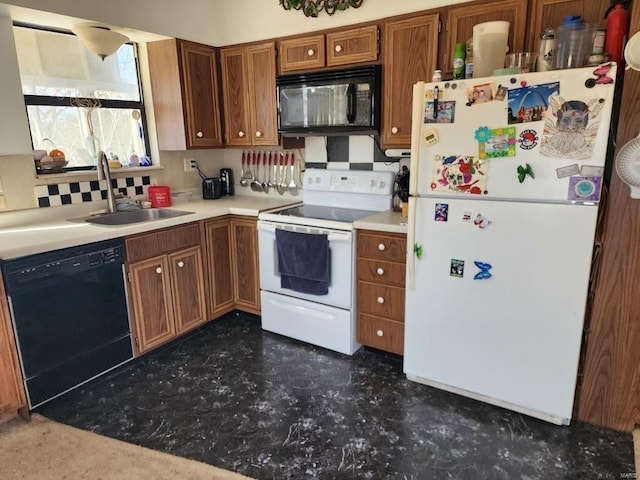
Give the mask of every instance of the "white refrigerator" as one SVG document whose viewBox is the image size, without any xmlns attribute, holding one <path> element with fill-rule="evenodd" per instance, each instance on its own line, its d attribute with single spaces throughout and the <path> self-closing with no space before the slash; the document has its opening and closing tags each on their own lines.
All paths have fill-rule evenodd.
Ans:
<svg viewBox="0 0 640 480">
<path fill-rule="evenodd" d="M 571 421 L 589 285 L 594 238 L 606 156 L 616 76 L 616 64 L 605 64 L 595 67 L 433 83 L 418 83 L 414 87 L 408 235 L 404 370 L 409 379 L 563 425 Z"/>
</svg>

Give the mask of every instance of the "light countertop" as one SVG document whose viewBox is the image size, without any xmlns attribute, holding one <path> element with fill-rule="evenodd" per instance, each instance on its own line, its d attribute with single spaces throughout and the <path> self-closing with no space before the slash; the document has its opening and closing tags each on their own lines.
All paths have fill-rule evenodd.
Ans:
<svg viewBox="0 0 640 480">
<path fill-rule="evenodd" d="M 407 234 L 407 218 L 403 217 L 400 212 L 395 212 L 391 210 L 387 210 L 361 219 L 354 222 L 354 228 L 387 232 L 402 233 Z"/>
<path fill-rule="evenodd" d="M 110 239 L 132 235 L 229 214 L 252 216 L 257 217 L 259 212 L 299 203 L 301 199 L 287 198 L 265 198 L 260 196 L 237 195 L 216 200 L 196 200 L 181 204 L 173 205 L 171 209 L 193 212 L 192 214 L 152 221 L 116 226 L 106 226 L 68 220 L 85 216 L 89 213 L 63 207 L 42 208 L 32 213 L 13 214 L 12 218 L 18 217 L 21 221 L 13 222 L 4 222 L 0 230 L 0 258 L 7 259 Z"/>
</svg>

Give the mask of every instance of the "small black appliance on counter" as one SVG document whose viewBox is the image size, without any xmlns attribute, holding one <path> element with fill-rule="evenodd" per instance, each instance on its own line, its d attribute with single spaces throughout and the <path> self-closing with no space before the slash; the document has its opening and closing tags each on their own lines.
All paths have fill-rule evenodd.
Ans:
<svg viewBox="0 0 640 480">
<path fill-rule="evenodd" d="M 220 178 L 202 178 L 202 195 L 204 200 L 213 199 L 217 199 L 221 198 L 223 194 L 221 184 Z"/>
<path fill-rule="evenodd" d="M 234 185 L 233 170 L 230 168 L 221 168 L 219 177 L 221 185 L 221 189 L 222 195 L 227 196 L 233 196 L 235 192 L 234 191 Z"/>
</svg>

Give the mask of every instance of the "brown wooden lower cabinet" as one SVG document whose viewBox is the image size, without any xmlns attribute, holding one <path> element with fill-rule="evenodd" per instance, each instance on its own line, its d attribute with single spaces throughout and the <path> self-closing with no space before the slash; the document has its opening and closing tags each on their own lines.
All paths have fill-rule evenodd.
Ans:
<svg viewBox="0 0 640 480">
<path fill-rule="evenodd" d="M 5 293 L 2 278 L 0 275 L 0 419 L 8 418 L 16 414 L 19 410 L 26 415 L 27 413 L 26 400 L 17 353 L 16 345 L 10 318 L 7 299 Z"/>
<path fill-rule="evenodd" d="M 404 351 L 405 280 L 406 234 L 358 230 L 357 235 L 357 305 L 358 312 L 357 329 L 357 340 L 364 345 L 402 355 Z"/>
<path fill-rule="evenodd" d="M 157 347 L 188 331 L 207 322 L 204 274 L 198 224 L 193 224 L 129 238 L 126 239 L 129 302 L 135 348 L 138 355 Z M 151 258 L 137 259 L 146 256 Z"/>
<path fill-rule="evenodd" d="M 255 218 L 232 215 L 207 221 L 203 223 L 204 241 L 206 249 L 208 276 L 208 310 L 211 318 L 215 318 L 229 311 L 236 309 L 255 314 L 261 314 L 260 297 L 257 233 L 257 222 Z"/>
</svg>

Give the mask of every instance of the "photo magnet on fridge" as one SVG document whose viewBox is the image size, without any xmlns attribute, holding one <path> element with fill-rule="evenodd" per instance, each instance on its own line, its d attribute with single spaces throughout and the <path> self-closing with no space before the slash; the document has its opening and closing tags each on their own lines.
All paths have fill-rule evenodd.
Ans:
<svg viewBox="0 0 640 480">
<path fill-rule="evenodd" d="M 514 124 L 541 121 L 543 121 L 549 105 L 549 97 L 558 93 L 560 88 L 559 82 L 553 82 L 551 83 L 527 86 L 523 86 L 519 88 L 510 89 L 508 93 L 508 124 Z"/>
<path fill-rule="evenodd" d="M 477 129 L 474 134 L 475 138 L 479 145 L 478 150 L 480 159 L 508 157 L 512 157 L 516 155 L 516 131 L 515 127 L 509 127 L 493 129 L 484 126 Z"/>
<path fill-rule="evenodd" d="M 464 273 L 464 263 L 466 263 L 462 260 L 456 259 L 451 259 L 450 270 L 450 276 L 461 278 L 463 277 Z"/>
<path fill-rule="evenodd" d="M 434 220 L 436 221 L 447 222 L 448 220 L 448 204 L 440 203 L 436 203 L 435 206 L 435 213 Z"/>
<path fill-rule="evenodd" d="M 424 124 L 433 123 L 454 123 L 455 115 L 455 109 L 456 101 L 441 101 L 437 102 L 437 115 L 434 115 L 434 108 L 436 102 L 432 101 L 425 102 L 424 119 Z"/>
</svg>

